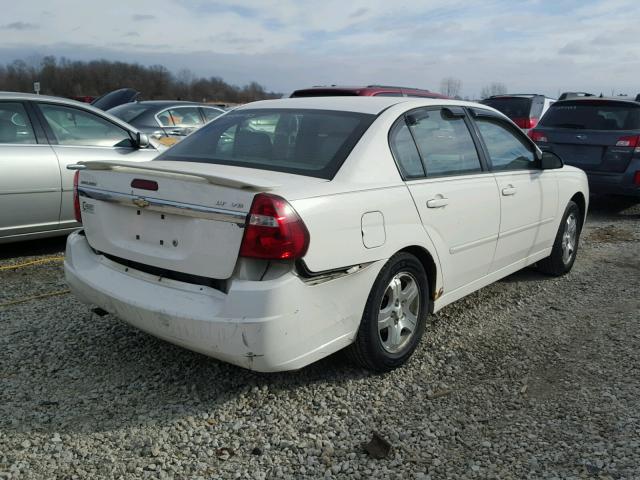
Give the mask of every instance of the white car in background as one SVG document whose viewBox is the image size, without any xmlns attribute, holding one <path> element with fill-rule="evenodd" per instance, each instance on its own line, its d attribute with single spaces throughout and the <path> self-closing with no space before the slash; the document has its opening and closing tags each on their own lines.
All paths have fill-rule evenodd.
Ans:
<svg viewBox="0 0 640 480">
<path fill-rule="evenodd" d="M 424 332 L 428 314 L 532 263 L 554 276 L 569 272 L 574 262 L 589 195 L 586 177 L 582 170 L 565 166 L 554 154 L 543 154 L 509 119 L 493 109 L 474 103 L 436 99 L 335 97 L 272 100 L 245 105 L 211 122 L 151 162 L 80 162 L 76 176 L 76 211 L 85 228 L 68 239 L 65 266 L 67 282 L 80 299 L 164 340 L 249 369 L 271 371 L 297 369 L 348 346 L 359 363 L 373 371 L 386 371 L 402 365 L 411 355 Z"/>
<path fill-rule="evenodd" d="M 62 98 L 11 92 L 0 92 L 0 244 L 38 238 L 65 235 L 80 226 L 74 219 L 72 198 L 73 192 L 73 172 L 67 171 L 66 166 L 82 160 L 149 160 L 156 156 L 163 147 L 156 148 L 150 144 L 146 136 L 133 127 L 113 116 L 86 104 Z"/>
</svg>

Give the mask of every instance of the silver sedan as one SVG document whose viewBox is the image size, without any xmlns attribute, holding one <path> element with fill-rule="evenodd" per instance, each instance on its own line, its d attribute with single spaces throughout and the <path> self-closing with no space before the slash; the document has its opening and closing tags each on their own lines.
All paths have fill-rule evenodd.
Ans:
<svg viewBox="0 0 640 480">
<path fill-rule="evenodd" d="M 74 219 L 73 194 L 73 172 L 67 171 L 66 166 L 82 160 L 150 160 L 159 153 L 149 142 L 146 136 L 118 118 L 83 103 L 55 97 L 7 92 L 0 92 L 0 243 L 67 234 L 79 226 Z"/>
</svg>

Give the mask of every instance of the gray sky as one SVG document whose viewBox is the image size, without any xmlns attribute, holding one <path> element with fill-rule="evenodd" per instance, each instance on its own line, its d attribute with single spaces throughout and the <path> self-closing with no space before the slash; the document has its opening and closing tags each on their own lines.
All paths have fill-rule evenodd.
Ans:
<svg viewBox="0 0 640 480">
<path fill-rule="evenodd" d="M 554 96 L 565 90 L 640 94 L 640 36 L 637 32 L 640 15 L 639 0 L 513 0 L 337 1 L 247 0 L 238 2 L 194 0 L 150 0 L 95 2 L 76 0 L 49 0 L 37 8 L 33 2 L 0 1 L 0 63 L 19 58 L 35 61 L 45 55 L 87 60 L 100 58 L 164 65 L 174 72 L 186 67 L 201 76 L 217 76 L 237 85 L 255 80 L 272 90 L 283 92 L 316 84 L 396 84 L 439 90 L 442 77 L 453 76 L 462 80 L 462 95 L 477 96 L 482 86 L 494 81 L 504 82 L 512 93 L 544 93 Z"/>
</svg>

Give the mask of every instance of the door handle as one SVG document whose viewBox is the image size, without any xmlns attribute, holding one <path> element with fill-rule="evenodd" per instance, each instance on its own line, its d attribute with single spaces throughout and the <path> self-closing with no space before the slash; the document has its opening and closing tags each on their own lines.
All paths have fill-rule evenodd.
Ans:
<svg viewBox="0 0 640 480">
<path fill-rule="evenodd" d="M 428 208 L 441 208 L 445 206 L 449 203 L 448 199 L 444 197 L 439 197 L 428 200 L 426 203 Z"/>
<path fill-rule="evenodd" d="M 516 194 L 517 193 L 517 189 L 511 185 L 508 186 L 502 189 L 502 195 L 505 196 L 511 196 Z"/>
</svg>

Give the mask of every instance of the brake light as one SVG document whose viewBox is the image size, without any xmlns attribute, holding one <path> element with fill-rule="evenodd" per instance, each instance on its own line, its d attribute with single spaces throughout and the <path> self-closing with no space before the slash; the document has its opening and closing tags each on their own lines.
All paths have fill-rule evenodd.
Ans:
<svg viewBox="0 0 640 480">
<path fill-rule="evenodd" d="M 73 184 L 73 194 L 74 212 L 75 220 L 80 223 L 82 223 L 82 221 L 80 205 L 78 189 L 79 176 L 80 172 L 79 170 L 76 170 L 74 175 Z"/>
<path fill-rule="evenodd" d="M 533 128 L 537 125 L 538 121 L 538 118 L 533 117 L 529 118 L 521 118 L 517 117 L 512 119 L 513 121 L 519 128 L 524 129 L 529 129 Z"/>
<path fill-rule="evenodd" d="M 615 146 L 622 147 L 632 147 L 635 149 L 635 153 L 640 153 L 640 136 L 623 136 L 618 139 Z"/>
<path fill-rule="evenodd" d="M 636 171 L 634 175 L 634 177 L 633 181 L 635 185 L 640 185 L 640 171 Z"/>
<path fill-rule="evenodd" d="M 532 140 L 537 143 L 539 142 L 543 143 L 547 143 L 548 141 L 546 134 L 538 130 L 529 130 L 528 135 L 531 139 Z"/>
<path fill-rule="evenodd" d="M 132 188 L 143 189 L 145 190 L 156 191 L 158 190 L 158 184 L 156 181 L 141 179 L 136 178 L 132 180 L 131 185 Z"/>
<path fill-rule="evenodd" d="M 309 243 L 309 233 L 303 222 L 290 204 L 282 198 L 274 195 L 261 193 L 255 196 L 251 207 L 240 250 L 240 256 L 265 259 L 294 259 L 301 258 L 306 253 Z"/>
</svg>

